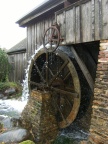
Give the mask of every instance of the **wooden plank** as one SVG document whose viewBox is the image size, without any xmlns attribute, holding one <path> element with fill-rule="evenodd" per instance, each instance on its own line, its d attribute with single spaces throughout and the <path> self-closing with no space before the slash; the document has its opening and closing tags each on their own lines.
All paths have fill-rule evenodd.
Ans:
<svg viewBox="0 0 108 144">
<path fill-rule="evenodd" d="M 48 20 L 46 18 L 45 21 L 44 26 L 45 24 L 44 28 L 45 26 L 45 31 L 48 29 L 49 25 Z M 46 41 L 48 41 L 48 36 L 46 36 Z"/>
<path fill-rule="evenodd" d="M 49 25 L 49 24 L 47 19 L 46 18 L 44 23 L 45 25 L 45 31 L 48 29 Z"/>
<path fill-rule="evenodd" d="M 27 60 L 29 60 L 32 53 L 31 52 L 32 47 L 31 46 L 31 27 L 30 25 L 27 29 Z"/>
<path fill-rule="evenodd" d="M 71 50 L 77 62 L 85 77 L 93 93 L 94 87 L 94 82 L 87 68 L 84 63 L 80 58 L 76 52 L 74 48 L 75 47 L 71 47 Z"/>
<path fill-rule="evenodd" d="M 39 36 L 39 41 L 38 42 L 40 48 L 41 45 L 41 38 L 42 40 L 41 34 L 42 30 L 41 29 L 41 22 L 40 20 L 38 27 L 39 25 L 39 30 L 38 34 Z"/>
<path fill-rule="evenodd" d="M 18 76 L 19 74 L 18 81 L 21 82 L 22 72 L 22 54 L 18 54 L 19 56 L 19 66 L 20 70 L 19 68 L 19 73 Z"/>
<path fill-rule="evenodd" d="M 69 11 L 66 11 L 66 43 L 75 43 L 75 8 L 72 8 L 74 9 L 70 9 Z"/>
<path fill-rule="evenodd" d="M 32 25 L 32 36 L 31 34 L 32 42 L 31 46 L 32 48 L 32 56 L 34 54 L 35 50 L 35 25 Z"/>
<path fill-rule="evenodd" d="M 102 32 L 102 39 L 108 39 L 108 30 L 107 32 L 108 28 L 108 0 L 102 0 L 102 29 L 103 27 Z"/>
<path fill-rule="evenodd" d="M 37 22 L 35 25 L 35 51 L 37 48 Z"/>
<path fill-rule="evenodd" d="M 76 22 L 75 27 L 75 34 L 76 32 L 75 38 L 75 42 L 78 43 L 80 42 L 80 6 L 77 6 L 75 10 L 76 10 L 75 14 L 76 12 L 75 17 L 76 21 L 75 19 Z"/>
<path fill-rule="evenodd" d="M 22 52 L 21 56 L 22 54 L 21 65 L 21 76 L 20 81 L 21 83 L 23 79 L 24 67 L 24 63 L 23 58 L 24 54 Z"/>
<path fill-rule="evenodd" d="M 92 6 L 92 10 L 91 8 L 92 12 L 92 41 L 96 40 L 95 39 L 95 8 L 94 3 L 95 5 L 95 0 L 91 0 Z"/>
<path fill-rule="evenodd" d="M 88 2 L 81 5 L 81 20 L 82 26 L 81 24 L 82 28 L 82 32 L 83 38 L 82 40 L 83 42 L 87 42 L 92 40 L 92 26 L 91 28 L 92 24 L 92 13 L 91 9 L 92 9 L 91 5 L 91 1 Z"/>
<path fill-rule="evenodd" d="M 18 79 L 18 64 L 17 63 L 18 59 L 18 55 L 15 55 L 15 81 L 19 80 Z"/>
<path fill-rule="evenodd" d="M 54 24 L 56 22 L 55 17 L 56 16 L 52 16 L 52 24 Z"/>
<path fill-rule="evenodd" d="M 66 24 L 65 17 L 65 10 L 63 13 L 57 16 L 57 22 L 60 27 L 60 34 L 63 39 L 64 39 L 63 43 L 65 43 L 66 35 L 66 29 L 65 22 Z"/>
<path fill-rule="evenodd" d="M 17 76 L 17 80 L 19 83 L 21 72 L 21 65 L 20 61 L 21 63 L 21 58 L 20 54 L 17 54 L 18 57 L 17 62 L 18 60 L 17 65 L 17 69 L 18 71 Z"/>
<path fill-rule="evenodd" d="M 25 78 L 25 70 L 27 67 L 27 53 L 22 54 L 24 55 L 23 58 L 24 67 L 23 68 L 23 78 Z"/>
<path fill-rule="evenodd" d="M 50 16 L 48 19 L 48 27 L 51 27 L 52 25 L 52 18 Z"/>
<path fill-rule="evenodd" d="M 95 0 L 95 40 L 96 40 L 100 39 L 100 35 L 99 22 L 100 21 L 99 16 L 99 0 Z"/>
<path fill-rule="evenodd" d="M 22 52 L 21 57 L 21 75 L 20 82 L 22 82 L 23 78 L 24 65 L 24 59 L 23 61 L 24 54 Z"/>
<path fill-rule="evenodd" d="M 43 39 L 44 31 L 44 20 L 40 21 L 40 45 L 44 44 L 43 43 Z"/>
<path fill-rule="evenodd" d="M 13 81 L 15 81 L 15 55 L 11 55 L 13 56 L 13 70 L 12 68 L 13 72 L 13 76 L 12 77 Z"/>
<path fill-rule="evenodd" d="M 40 45 L 40 40 L 39 42 L 40 35 L 39 37 L 40 33 L 40 23 L 38 21 L 37 26 L 37 34 L 36 32 L 37 40 L 37 49 L 38 49 Z"/>
</svg>

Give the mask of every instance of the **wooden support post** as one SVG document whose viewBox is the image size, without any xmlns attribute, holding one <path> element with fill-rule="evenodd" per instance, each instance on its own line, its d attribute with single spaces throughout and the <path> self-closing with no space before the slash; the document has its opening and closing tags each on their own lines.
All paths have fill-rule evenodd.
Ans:
<svg viewBox="0 0 108 144">
<path fill-rule="evenodd" d="M 76 52 L 74 48 L 75 47 L 71 47 L 71 50 L 77 62 L 85 77 L 93 93 L 94 89 L 94 82 L 91 75 L 83 61 L 81 59 Z"/>
</svg>

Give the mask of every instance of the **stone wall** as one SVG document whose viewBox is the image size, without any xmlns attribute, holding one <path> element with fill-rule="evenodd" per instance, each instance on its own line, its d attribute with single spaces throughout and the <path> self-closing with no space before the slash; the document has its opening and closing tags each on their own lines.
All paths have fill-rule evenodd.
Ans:
<svg viewBox="0 0 108 144">
<path fill-rule="evenodd" d="M 98 58 L 98 62 L 96 76 L 94 92 L 94 97 L 92 109 L 92 116 L 90 130 L 89 144 L 108 144 L 108 40 L 102 40 L 104 41 L 100 41 L 100 49 Z"/>
<path fill-rule="evenodd" d="M 23 112 L 22 113 L 22 118 L 21 116 L 22 121 L 22 125 L 27 129 L 29 129 L 33 136 L 36 143 L 37 144 L 49 144 L 56 138 L 58 131 L 57 121 L 56 120 L 54 115 L 53 110 L 51 106 L 51 94 L 47 92 L 43 92 L 32 90 L 30 98 Z"/>
</svg>

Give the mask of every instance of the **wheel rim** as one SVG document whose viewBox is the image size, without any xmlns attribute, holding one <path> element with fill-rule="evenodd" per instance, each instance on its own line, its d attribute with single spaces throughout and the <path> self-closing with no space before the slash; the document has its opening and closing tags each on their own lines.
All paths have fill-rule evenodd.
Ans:
<svg viewBox="0 0 108 144">
<path fill-rule="evenodd" d="M 51 92 L 52 94 L 52 101 L 51 103 L 53 108 L 60 128 L 64 128 L 70 125 L 75 119 L 77 115 L 79 109 L 80 103 L 80 85 L 78 76 L 74 66 L 68 55 L 64 54 L 62 51 L 58 50 L 56 52 L 50 53 L 46 52 L 46 50 L 45 49 L 41 49 L 34 57 L 31 63 L 29 71 L 29 79 L 28 77 L 30 91 L 36 87 L 40 90 L 44 90 L 43 89 Z"/>
</svg>

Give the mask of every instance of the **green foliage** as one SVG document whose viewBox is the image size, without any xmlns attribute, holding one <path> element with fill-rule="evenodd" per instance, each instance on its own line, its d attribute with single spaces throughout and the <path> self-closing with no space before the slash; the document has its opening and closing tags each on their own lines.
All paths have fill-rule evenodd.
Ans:
<svg viewBox="0 0 108 144">
<path fill-rule="evenodd" d="M 0 82 L 0 91 L 3 91 L 9 88 L 15 87 L 13 88 L 18 89 L 20 88 L 18 86 L 17 83 L 13 82 Z"/>
<path fill-rule="evenodd" d="M 5 51 L 0 48 L 0 80 L 1 82 L 8 81 L 8 77 L 10 69 L 11 68 L 9 62 L 8 61 L 8 57 Z"/>
</svg>

